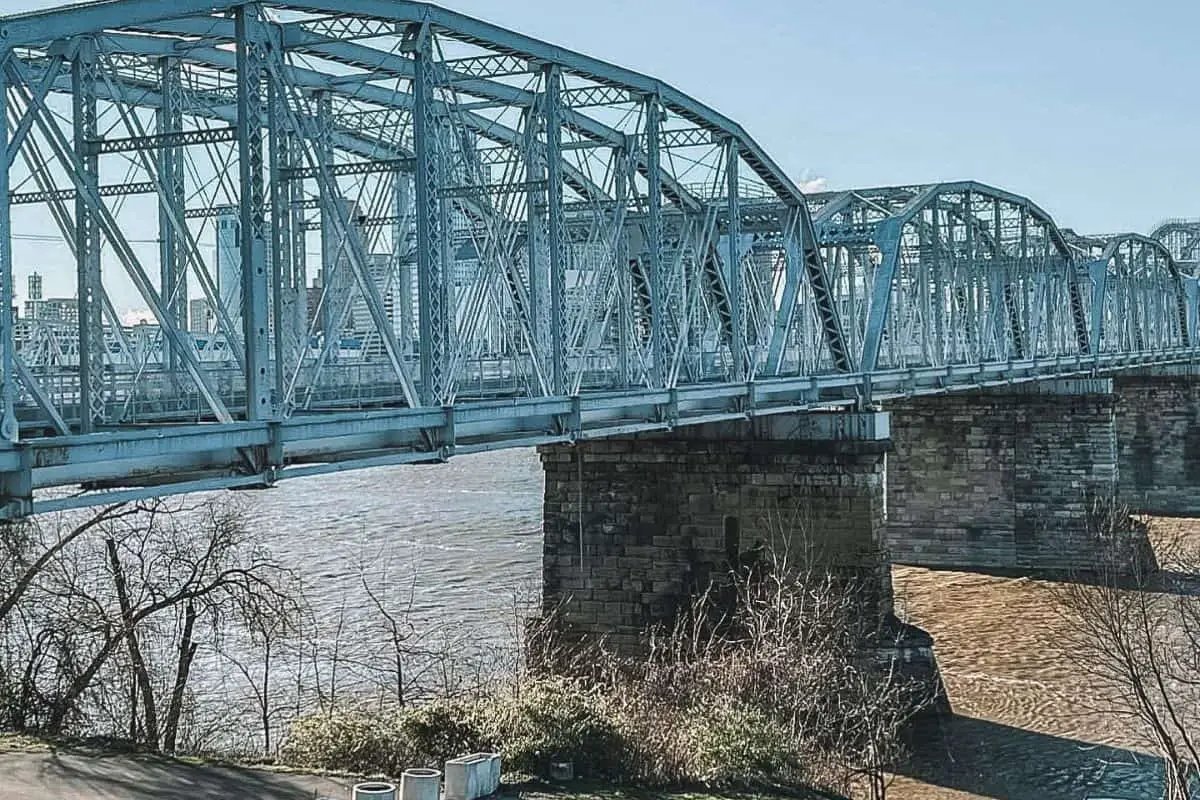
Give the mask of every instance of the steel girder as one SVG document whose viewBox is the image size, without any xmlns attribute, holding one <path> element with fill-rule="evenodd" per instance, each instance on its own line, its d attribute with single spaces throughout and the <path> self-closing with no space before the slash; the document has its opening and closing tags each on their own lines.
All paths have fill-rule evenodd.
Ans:
<svg viewBox="0 0 1200 800">
<path fill-rule="evenodd" d="M 277 479 L 372 465 L 439 459 L 462 452 L 636 431 L 1190 359 L 1190 339 L 1172 338 L 1163 301 L 1171 280 L 1147 268 L 1112 267 L 1101 300 L 1081 288 L 1080 256 L 1043 212 L 1026 199 L 974 183 L 873 189 L 807 198 L 737 124 L 660 81 L 432 6 L 403 0 L 281 1 L 111 0 L 4 19 L 0 50 L 8 129 L 0 144 L 7 163 L 0 220 L 0 401 L 0 517 L 108 499 L 226 486 L 268 485 Z M 33 226 L 39 212 L 77 254 L 78 321 L 27 323 L 12 320 L 12 213 Z M 133 284 L 155 323 L 124 330 L 109 303 L 119 274 Z M 80 482 L 112 489 L 103 497 L 34 503 L 32 490 Z M 205 301 L 213 320 L 189 331 L 186 301 Z M 1113 327 L 1126 306 L 1142 315 L 1133 340 Z M 1122 299 L 1090 332 L 1092 308 L 1106 308 Z M 135 244 L 156 239 L 157 265 Z M 1141 264 L 1118 248 L 1109 262 Z"/>
</svg>

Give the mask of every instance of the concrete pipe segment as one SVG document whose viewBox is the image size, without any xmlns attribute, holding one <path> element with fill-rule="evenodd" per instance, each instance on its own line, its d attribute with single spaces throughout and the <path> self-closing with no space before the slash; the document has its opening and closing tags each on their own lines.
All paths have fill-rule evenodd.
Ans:
<svg viewBox="0 0 1200 800">
<path fill-rule="evenodd" d="M 442 773 L 434 769 L 410 769 L 403 772 L 401 778 L 400 800 L 439 800 L 441 777 Z"/>
<path fill-rule="evenodd" d="M 393 783 L 377 782 L 367 782 L 356 784 L 353 788 L 353 792 L 352 796 L 353 800 L 396 800 L 396 787 Z"/>
</svg>

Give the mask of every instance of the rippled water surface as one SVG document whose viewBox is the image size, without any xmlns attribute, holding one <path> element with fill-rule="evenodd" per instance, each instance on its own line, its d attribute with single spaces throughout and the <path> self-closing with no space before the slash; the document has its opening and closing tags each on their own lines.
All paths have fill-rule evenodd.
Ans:
<svg viewBox="0 0 1200 800">
<path fill-rule="evenodd" d="M 312 602 L 326 614 L 339 613 L 344 600 L 352 611 L 361 606 L 363 576 L 384 592 L 405 595 L 413 590 L 415 619 L 437 625 L 451 620 L 500 633 L 511 625 L 513 597 L 540 591 L 541 561 L 542 472 L 536 453 L 530 449 L 455 458 L 443 465 L 383 468 L 284 482 L 271 491 L 249 495 L 251 511 L 264 541 L 282 561 L 304 574 Z"/>
<path fill-rule="evenodd" d="M 247 497 L 264 544 L 304 575 L 308 592 L 322 614 L 344 616 L 349 637 L 370 616 L 364 605 L 363 577 L 392 597 L 413 595 L 413 617 L 421 624 L 463 623 L 499 640 L 512 634 L 514 596 L 534 597 L 540 589 L 542 476 L 536 452 L 521 450 L 457 458 L 445 465 L 386 468 L 296 481 Z M 1058 622 L 1048 600 L 1049 584 L 1035 580 L 897 567 L 895 575 L 899 604 L 913 621 L 931 632 L 956 715 L 919 731 L 916 762 L 896 782 L 890 796 L 905 800 L 1039 800 L 1073 800 L 1100 795 L 1128 798 L 1153 798 L 1157 773 L 1133 731 L 1083 712 L 1088 686 L 1078 670 L 1054 653 Z"/>
</svg>

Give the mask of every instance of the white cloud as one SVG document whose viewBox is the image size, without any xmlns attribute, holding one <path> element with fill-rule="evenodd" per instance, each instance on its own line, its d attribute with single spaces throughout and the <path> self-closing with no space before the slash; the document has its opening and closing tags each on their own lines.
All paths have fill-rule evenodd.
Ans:
<svg viewBox="0 0 1200 800">
<path fill-rule="evenodd" d="M 798 184 L 799 189 L 804 193 L 817 193 L 825 191 L 828 185 L 828 179 L 822 176 L 807 178 L 801 178 Z"/>
</svg>

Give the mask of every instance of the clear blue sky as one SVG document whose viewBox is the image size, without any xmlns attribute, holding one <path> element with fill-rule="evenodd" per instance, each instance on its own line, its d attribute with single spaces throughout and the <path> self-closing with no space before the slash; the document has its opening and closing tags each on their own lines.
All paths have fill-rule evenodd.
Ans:
<svg viewBox="0 0 1200 800">
<path fill-rule="evenodd" d="M 823 177 L 831 188 L 972 178 L 1034 198 L 1063 225 L 1084 232 L 1146 231 L 1163 217 L 1200 217 L 1200 0 L 853 0 L 515 0 L 445 0 L 448 7 L 663 79 L 740 122 L 795 179 Z M 0 0 L 0 14 L 48 6 L 33 0 Z"/>
<path fill-rule="evenodd" d="M 1147 229 L 1166 216 L 1200 216 L 1200 0 L 733 0 L 449 0 L 444 5 L 661 78 L 739 121 L 793 176 L 823 176 L 832 188 L 973 178 L 1031 196 L 1065 226 L 1095 232 Z"/>
</svg>

